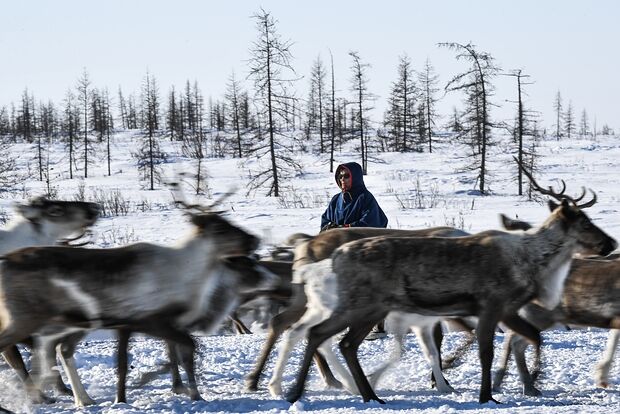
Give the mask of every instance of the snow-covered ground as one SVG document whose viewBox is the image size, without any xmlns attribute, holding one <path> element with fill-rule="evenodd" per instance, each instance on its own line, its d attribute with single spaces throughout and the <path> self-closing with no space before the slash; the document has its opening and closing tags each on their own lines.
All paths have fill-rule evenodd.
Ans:
<svg viewBox="0 0 620 414">
<path fill-rule="evenodd" d="M 410 336 L 405 360 L 387 373 L 376 391 L 388 404 L 363 404 L 360 397 L 325 388 L 313 370 L 302 403 L 292 409 L 329 412 L 349 412 L 365 410 L 442 413 L 466 410 L 473 413 L 494 410 L 514 412 L 620 412 L 619 367 L 615 365 L 609 377 L 614 385 L 605 390 L 595 388 L 592 372 L 605 344 L 606 332 L 601 330 L 558 330 L 544 333 L 544 374 L 539 383 L 544 396 L 536 398 L 521 395 L 517 374 L 508 375 L 503 391 L 494 395 L 503 405 L 479 405 L 477 401 L 480 371 L 475 351 L 468 353 L 462 364 L 445 373 L 458 394 L 440 395 L 429 387 L 430 370 L 422 358 L 414 337 Z M 515 169 L 508 144 L 492 148 L 488 183 L 492 194 L 484 197 L 476 195 L 472 173 L 454 172 L 465 163 L 459 157 L 463 149 L 444 142 L 436 145 L 434 153 L 408 154 L 386 153 L 373 154 L 365 182 L 385 211 L 391 228 L 420 228 L 429 226 L 452 225 L 474 232 L 499 227 L 498 212 L 539 224 L 549 214 L 546 205 L 516 196 Z M 170 392 L 170 379 L 164 376 L 149 385 L 139 388 L 134 386 L 140 375 L 166 359 L 162 342 L 141 336 L 132 341 L 132 367 L 129 379 L 128 404 L 114 405 L 114 342 L 110 335 L 96 334 L 78 348 L 77 357 L 80 374 L 89 392 L 99 403 L 82 412 L 230 412 L 279 411 L 291 409 L 289 402 L 269 397 L 264 379 L 258 393 L 244 391 L 243 376 L 249 372 L 265 338 L 263 333 L 243 336 L 219 335 L 198 338 L 197 371 L 204 402 L 194 402 Z M 279 199 L 245 193 L 247 178 L 244 168 L 234 159 L 209 159 L 206 164 L 210 194 L 215 197 L 235 187 L 239 190 L 223 203 L 230 220 L 262 237 L 264 251 L 296 232 L 317 233 L 326 202 L 337 190 L 326 156 L 301 155 L 300 160 L 306 169 L 304 175 L 290 182 Z M 180 237 L 189 227 L 181 211 L 170 208 L 171 193 L 164 185 L 153 191 L 142 190 L 129 152 L 135 145 L 135 137 L 121 133 L 114 139 L 112 177 L 106 177 L 105 160 L 99 159 L 89 169 L 90 177 L 83 182 L 87 198 L 119 189 L 130 208 L 127 215 L 102 218 L 95 227 L 96 246 L 109 247 L 137 241 L 168 243 Z M 538 180 L 541 185 L 558 185 L 558 179 L 566 180 L 569 194 L 579 195 L 582 185 L 597 191 L 598 203 L 587 211 L 595 223 L 616 238 L 620 240 L 619 187 L 616 183 L 620 165 L 620 138 L 600 137 L 595 140 L 542 141 Z M 73 409 L 72 398 L 61 396 L 54 405 L 29 405 L 14 375 L 4 364 L 0 369 L 0 405 L 13 410 L 46 413 L 66 412 Z M 82 179 L 69 180 L 60 146 L 55 144 L 50 158 L 55 164 L 52 183 L 61 198 L 74 198 Z M 363 366 L 369 370 L 379 365 L 387 355 L 389 339 L 363 342 L 360 356 Z M 165 165 L 165 174 L 172 180 L 180 171 L 191 172 L 195 163 L 180 156 L 180 146 L 170 143 L 163 144 L 173 161 Z M 42 183 L 28 179 L 22 191 L 0 201 L 0 211 L 11 215 L 11 202 L 41 193 Z M 25 143 L 15 147 L 21 167 L 34 167 L 33 150 Z M 284 378 L 286 388 L 292 381 L 303 349 L 297 347 Z M 336 154 L 336 162 L 358 161 L 359 156 L 352 149 Z M 443 345 L 448 352 L 458 344 L 461 334 L 451 332 Z M 496 339 L 498 347 L 503 335 L 498 334 Z M 208 199 L 201 197 L 196 200 L 207 203 Z M 266 371 L 269 376 L 272 361 Z"/>
</svg>

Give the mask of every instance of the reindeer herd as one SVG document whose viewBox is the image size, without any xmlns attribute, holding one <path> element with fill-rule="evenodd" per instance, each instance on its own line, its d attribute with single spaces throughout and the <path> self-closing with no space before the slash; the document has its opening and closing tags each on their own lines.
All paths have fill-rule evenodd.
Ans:
<svg viewBox="0 0 620 414">
<path fill-rule="evenodd" d="M 278 338 L 284 334 L 268 389 L 272 395 L 294 402 L 301 398 L 312 359 L 316 361 L 327 386 L 342 388 L 367 400 L 383 402 L 373 391 L 383 372 L 401 358 L 403 340 L 410 329 L 417 335 L 421 348 L 432 369 L 432 380 L 439 393 L 455 392 L 442 372 L 441 321 L 453 321 L 471 330 L 477 342 L 481 369 L 479 403 L 495 401 L 492 392 L 500 387 L 510 353 L 514 353 L 525 395 L 540 395 L 535 383 L 541 368 L 541 331 L 557 323 L 611 329 L 605 355 L 596 372 L 597 385 L 606 386 L 620 330 L 620 258 L 612 254 L 618 243 L 594 224 L 582 210 L 596 203 L 596 195 L 588 202 L 566 195 L 564 190 L 544 189 L 526 172 L 536 190 L 556 200 L 549 201 L 550 215 L 539 227 L 503 217 L 506 231 L 492 230 L 471 234 L 449 227 L 408 230 L 361 228 L 330 229 L 316 236 L 292 235 L 290 257 L 258 260 L 255 253 L 260 239 L 230 222 L 212 206 L 181 204 L 192 225 L 192 232 L 171 246 L 142 243 L 107 249 L 70 246 L 96 222 L 100 208 L 94 203 L 58 201 L 38 198 L 17 207 L 18 217 L 0 232 L 0 349 L 9 365 L 15 370 L 30 398 L 36 402 L 52 402 L 45 393 L 52 384 L 61 393 L 73 393 L 76 407 L 94 404 L 80 380 L 74 358 L 76 347 L 89 331 L 104 328 L 118 332 L 118 377 L 116 402 L 126 402 L 127 347 L 130 334 L 138 332 L 167 340 L 174 393 L 187 393 L 192 400 L 200 400 L 194 367 L 195 347 L 191 332 L 212 333 L 240 304 L 257 297 L 276 298 L 287 306 L 271 319 L 269 334 L 253 371 L 246 378 L 246 389 L 257 391 L 262 372 Z M 358 347 L 374 325 L 385 319 L 397 345 L 386 363 L 367 377 L 358 359 Z M 306 337 L 307 341 L 297 379 L 288 393 L 282 391 L 282 377 L 293 346 Z M 506 331 L 502 365 L 492 379 L 493 341 L 498 324 Z M 532 373 L 527 366 L 524 352 L 529 343 L 535 346 L 535 367 Z M 32 347 L 30 369 L 25 365 L 17 345 Z M 58 358 L 71 385 L 69 391 L 55 367 Z M 342 365 L 332 346 L 335 340 L 347 366 Z M 177 367 L 181 364 L 187 375 L 187 387 L 183 384 Z"/>
</svg>

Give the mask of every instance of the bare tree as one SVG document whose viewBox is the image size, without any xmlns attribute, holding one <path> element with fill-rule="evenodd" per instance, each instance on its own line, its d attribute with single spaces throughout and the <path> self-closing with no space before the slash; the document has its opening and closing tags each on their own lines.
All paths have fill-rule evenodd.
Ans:
<svg viewBox="0 0 620 414">
<path fill-rule="evenodd" d="M 118 106 L 119 114 L 121 122 L 121 128 L 125 130 L 129 129 L 128 120 L 128 114 L 127 103 L 124 97 L 120 86 L 119 85 L 118 94 Z"/>
<path fill-rule="evenodd" d="M 74 171 L 76 167 L 75 155 L 76 141 L 78 137 L 80 126 L 80 115 L 75 96 L 70 88 L 66 93 L 64 101 L 63 114 L 63 129 L 66 135 L 69 164 L 69 173 L 70 179 L 73 179 Z"/>
<path fill-rule="evenodd" d="M 572 135 L 574 135 L 576 127 L 575 117 L 573 108 L 572 101 L 569 101 L 569 104 L 564 115 L 564 124 L 563 128 L 567 138 L 570 139 Z"/>
<path fill-rule="evenodd" d="M 556 121 L 555 126 L 555 138 L 559 141 L 562 135 L 562 127 L 563 107 L 561 95 L 560 91 L 557 91 L 555 99 L 553 104 L 553 108 L 555 113 L 555 117 Z"/>
<path fill-rule="evenodd" d="M 320 141 L 319 151 L 321 154 L 325 152 L 324 137 L 324 120 L 325 80 L 326 72 L 320 56 L 318 56 L 313 64 L 310 76 L 310 92 L 308 102 L 308 124 L 311 129 L 318 130 Z"/>
<path fill-rule="evenodd" d="M 418 79 L 420 91 L 420 98 L 423 103 L 423 115 L 424 127 L 428 144 L 429 152 L 430 154 L 432 151 L 432 145 L 433 127 L 435 124 L 435 119 L 437 116 L 435 109 L 437 101 L 436 94 L 439 90 L 437 87 L 439 77 L 435 72 L 434 68 L 431 64 L 429 59 L 427 59 L 423 69 L 418 75 Z"/>
<path fill-rule="evenodd" d="M 89 144 L 88 131 L 89 124 L 88 120 L 89 108 L 89 99 L 91 95 L 90 87 L 91 83 L 87 70 L 84 67 L 82 74 L 78 80 L 77 85 L 78 99 L 82 107 L 83 115 L 83 134 L 84 178 L 88 178 L 88 171 L 89 155 L 91 151 Z"/>
<path fill-rule="evenodd" d="M 10 144 L 6 140 L 4 136 L 0 136 L 0 195 L 16 187 L 21 180 L 20 180 L 16 166 L 16 159 L 12 153 Z"/>
<path fill-rule="evenodd" d="M 205 136 L 205 132 L 203 127 L 204 117 L 204 99 L 196 81 L 195 81 L 192 94 L 193 98 L 192 103 L 195 120 L 195 129 L 185 134 L 182 145 L 182 150 L 184 155 L 194 159 L 197 161 L 194 186 L 196 194 L 203 194 L 207 192 L 207 185 L 206 174 L 203 172 L 202 163 L 205 156 L 205 147 L 206 143 Z"/>
<path fill-rule="evenodd" d="M 586 137 L 590 134 L 590 127 L 587 113 L 585 109 L 583 109 L 581 115 L 580 121 L 579 134 L 580 136 L 585 138 Z"/>
<path fill-rule="evenodd" d="M 283 132 L 279 124 L 286 123 L 295 99 L 290 90 L 294 78 L 284 76 L 285 71 L 294 76 L 295 72 L 291 65 L 292 55 L 290 51 L 291 41 L 282 40 L 276 29 L 276 20 L 267 12 L 262 9 L 251 17 L 255 18 L 258 35 L 258 39 L 254 41 L 250 50 L 251 57 L 248 61 L 250 69 L 248 77 L 253 79 L 255 88 L 255 103 L 257 107 L 257 120 L 266 127 L 266 140 L 260 128 L 257 131 L 256 144 L 250 153 L 260 161 L 267 159 L 268 165 L 259 166 L 259 171 L 250 171 L 249 191 L 267 187 L 267 195 L 279 197 L 280 193 L 280 180 L 288 178 L 301 170 L 301 165 L 292 158 L 290 146 L 286 145 Z"/>
<path fill-rule="evenodd" d="M 537 148 L 538 132 L 536 126 L 536 122 L 533 120 L 534 112 L 526 108 L 524 102 L 524 97 L 525 93 L 523 89 L 524 86 L 534 84 L 531 82 L 527 82 L 529 75 L 523 74 L 521 68 L 509 73 L 503 75 L 516 78 L 517 82 L 517 102 L 516 125 L 511 131 L 515 139 L 517 146 L 517 167 L 518 195 L 523 195 L 523 172 L 519 165 L 527 165 L 533 171 L 533 163 L 536 156 L 535 149 Z M 529 153 L 527 148 L 524 144 L 524 138 L 530 137 L 533 142 Z M 524 159 L 529 156 L 528 160 Z"/>
<path fill-rule="evenodd" d="M 106 87 L 103 92 L 102 101 L 102 113 L 103 111 L 102 120 L 102 128 L 105 136 L 106 142 L 106 157 L 108 176 L 111 176 L 111 139 L 112 131 L 114 127 L 114 121 L 113 116 L 111 110 L 111 105 L 109 92 Z"/>
<path fill-rule="evenodd" d="M 393 143 L 393 149 L 397 151 L 406 152 L 413 150 L 421 151 L 417 144 L 414 134 L 416 119 L 416 112 L 415 103 L 418 92 L 415 82 L 410 58 L 405 54 L 399 58 L 397 80 L 393 83 L 389 99 L 389 105 L 384 123 L 388 129 L 388 133 Z"/>
<path fill-rule="evenodd" d="M 159 111 L 159 93 L 156 80 L 153 75 L 147 72 L 142 85 L 142 114 L 144 133 L 145 138 L 139 152 L 134 155 L 138 162 L 138 167 L 142 174 L 142 178 L 148 182 L 148 189 L 154 190 L 156 181 L 159 182 L 161 178 L 160 164 L 165 161 L 165 155 L 160 149 L 158 140 L 160 116 Z"/>
<path fill-rule="evenodd" d="M 468 102 L 473 115 L 470 119 L 474 125 L 468 130 L 473 133 L 474 143 L 472 147 L 475 162 L 471 167 L 478 170 L 479 189 L 482 194 L 486 193 L 487 161 L 487 153 L 490 142 L 490 132 L 493 125 L 490 119 L 490 103 L 489 99 L 493 91 L 491 81 L 501 69 L 494 64 L 494 59 L 489 53 L 477 51 L 472 43 L 464 44 L 449 42 L 451 43 L 440 43 L 439 46 L 455 51 L 457 60 L 464 59 L 472 64 L 470 69 L 452 78 L 445 87 L 445 91 L 465 91 L 468 95 Z"/>
<path fill-rule="evenodd" d="M 242 94 L 241 87 L 233 72 L 228 82 L 225 98 L 228 102 L 228 120 L 234 131 L 235 135 L 235 141 L 236 155 L 241 159 L 243 155 L 243 144 L 242 123 Z M 248 126 L 247 124 L 243 129 L 247 130 Z"/>
<path fill-rule="evenodd" d="M 352 58 L 351 73 L 352 71 L 351 86 L 351 90 L 355 96 L 356 112 L 355 116 L 356 124 L 356 131 L 360 139 L 360 148 L 362 160 L 362 166 L 363 174 L 367 175 L 368 161 L 366 131 L 366 127 L 370 122 L 367 115 L 371 108 L 368 103 L 373 97 L 367 89 L 368 78 L 367 71 L 371 64 L 363 63 L 357 51 L 350 51 L 348 55 Z"/>
<path fill-rule="evenodd" d="M 331 111 L 331 119 L 330 154 L 330 172 L 333 172 L 334 164 L 334 153 L 336 130 L 336 109 L 335 86 L 335 78 L 333 56 L 330 49 L 330 57 L 331 79 L 331 103 L 330 107 Z"/>
</svg>

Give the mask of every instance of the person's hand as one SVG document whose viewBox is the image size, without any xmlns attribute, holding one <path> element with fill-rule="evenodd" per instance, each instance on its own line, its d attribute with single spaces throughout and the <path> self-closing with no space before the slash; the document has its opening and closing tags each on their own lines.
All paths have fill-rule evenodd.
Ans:
<svg viewBox="0 0 620 414">
<path fill-rule="evenodd" d="M 336 224 L 332 222 L 330 222 L 321 228 L 321 232 L 334 228 L 341 227 Z"/>
</svg>

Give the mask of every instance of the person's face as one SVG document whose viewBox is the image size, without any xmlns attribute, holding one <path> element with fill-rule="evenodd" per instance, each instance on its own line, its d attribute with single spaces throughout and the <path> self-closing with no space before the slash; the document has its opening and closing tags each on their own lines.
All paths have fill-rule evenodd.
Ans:
<svg viewBox="0 0 620 414">
<path fill-rule="evenodd" d="M 340 188 L 344 191 L 349 190 L 351 187 L 351 176 L 348 170 L 345 169 L 341 169 L 338 173 L 338 184 Z"/>
</svg>

